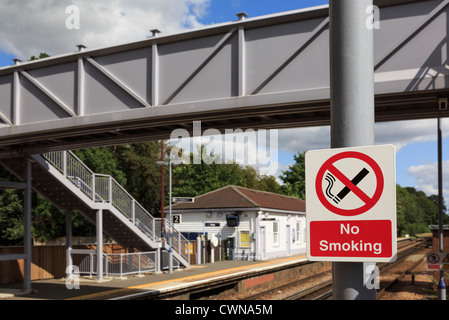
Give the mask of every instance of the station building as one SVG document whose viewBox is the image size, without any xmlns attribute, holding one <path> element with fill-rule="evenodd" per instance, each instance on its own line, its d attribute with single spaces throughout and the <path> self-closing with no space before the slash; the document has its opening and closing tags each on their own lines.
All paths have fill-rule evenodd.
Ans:
<svg viewBox="0 0 449 320">
<path fill-rule="evenodd" d="M 260 260 L 306 253 L 306 233 L 305 202 L 297 198 L 235 186 L 227 186 L 196 197 L 193 203 L 177 203 L 172 206 L 172 219 L 176 229 L 184 234 L 190 241 L 195 240 L 198 236 L 202 236 L 210 240 L 215 237 L 220 240 L 227 240 L 227 246 L 222 248 L 231 254 L 231 259 L 244 260 Z"/>
</svg>

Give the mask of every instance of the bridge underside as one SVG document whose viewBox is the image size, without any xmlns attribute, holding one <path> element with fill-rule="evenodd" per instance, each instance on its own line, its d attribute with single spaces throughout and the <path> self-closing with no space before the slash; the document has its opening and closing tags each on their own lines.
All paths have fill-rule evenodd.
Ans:
<svg viewBox="0 0 449 320">
<path fill-rule="evenodd" d="M 97 146 L 128 143 L 169 138 L 172 131 L 181 128 L 192 131 L 193 121 L 201 121 L 202 129 L 289 128 L 330 125 L 329 70 L 329 23 L 327 6 L 264 17 L 237 21 L 175 35 L 154 37 L 143 41 L 109 48 L 86 51 L 20 64 L 0 70 L 0 157 Z M 421 1 L 386 0 L 376 2 L 380 7 L 380 28 L 375 30 L 375 65 L 376 121 L 389 121 L 423 119 L 449 116 L 449 110 L 439 110 L 440 102 L 449 96 L 449 50 L 448 41 L 449 19 L 449 0 Z"/>
</svg>

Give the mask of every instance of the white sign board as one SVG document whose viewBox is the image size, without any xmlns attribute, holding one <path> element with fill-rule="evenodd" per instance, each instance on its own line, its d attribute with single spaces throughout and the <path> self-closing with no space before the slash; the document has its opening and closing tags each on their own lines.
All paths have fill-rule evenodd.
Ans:
<svg viewBox="0 0 449 320">
<path fill-rule="evenodd" d="M 430 252 L 426 254 L 426 260 L 427 270 L 432 271 L 440 270 L 441 269 L 445 269 L 445 270 L 449 269 L 449 253 L 445 252 Z"/>
<path fill-rule="evenodd" d="M 395 167 L 395 150 L 392 145 L 307 151 L 305 158 L 306 180 L 307 251 L 308 259 L 312 261 L 385 262 L 395 261 L 397 249 L 396 238 L 396 190 Z"/>
<path fill-rule="evenodd" d="M 173 197 L 172 200 L 172 202 L 177 203 L 194 203 L 194 198 L 192 197 Z"/>
</svg>

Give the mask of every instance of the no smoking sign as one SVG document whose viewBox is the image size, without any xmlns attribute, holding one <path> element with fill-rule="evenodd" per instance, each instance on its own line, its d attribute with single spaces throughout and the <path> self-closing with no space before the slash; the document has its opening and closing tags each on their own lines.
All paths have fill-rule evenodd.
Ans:
<svg viewBox="0 0 449 320">
<path fill-rule="evenodd" d="M 387 262 L 396 259 L 396 192 L 395 169 L 395 151 L 393 146 L 380 146 L 309 151 L 306 154 L 306 206 L 308 235 L 307 252 L 310 261 L 358 261 Z"/>
</svg>

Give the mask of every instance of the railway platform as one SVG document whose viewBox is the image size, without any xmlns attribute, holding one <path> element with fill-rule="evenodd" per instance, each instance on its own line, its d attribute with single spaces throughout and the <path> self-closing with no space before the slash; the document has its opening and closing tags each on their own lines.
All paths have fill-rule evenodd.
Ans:
<svg viewBox="0 0 449 320">
<path fill-rule="evenodd" d="M 187 269 L 176 270 L 171 274 L 165 272 L 157 274 L 153 273 L 140 276 L 132 276 L 121 278 L 106 278 L 102 281 L 98 281 L 94 278 L 79 277 L 79 281 L 70 284 L 75 288 L 69 289 L 70 285 L 66 284 L 66 279 L 41 280 L 32 282 L 32 292 L 26 293 L 21 290 L 22 284 L 12 285 L 4 285 L 0 287 L 0 299 L 19 300 L 115 300 L 164 299 L 172 298 L 189 300 L 194 292 L 202 292 L 216 288 L 236 286 L 250 287 L 263 284 L 274 279 L 276 272 L 293 268 L 307 263 L 306 255 L 301 255 L 261 261 L 222 261 L 199 265 L 193 265 Z"/>
</svg>

